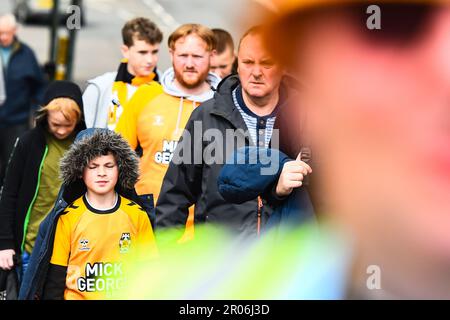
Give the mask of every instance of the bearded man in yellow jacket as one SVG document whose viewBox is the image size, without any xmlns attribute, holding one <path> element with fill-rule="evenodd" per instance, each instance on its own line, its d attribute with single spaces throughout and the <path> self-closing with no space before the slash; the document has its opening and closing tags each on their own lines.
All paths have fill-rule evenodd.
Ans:
<svg viewBox="0 0 450 320">
<path fill-rule="evenodd" d="M 219 77 L 209 72 L 210 60 L 215 53 L 215 37 L 213 32 L 207 27 L 197 24 L 185 24 L 176 29 L 169 37 L 168 44 L 173 66 L 166 71 L 161 78 L 161 82 L 164 92 L 160 94 L 153 88 L 158 84 L 152 83 L 141 86 L 130 101 L 118 123 L 116 129 L 129 143 L 133 149 L 142 148 L 142 155 L 140 167 L 141 175 L 136 185 L 137 194 L 153 194 L 156 203 L 163 180 L 174 151 L 192 111 L 202 103 L 212 98 L 216 87 L 220 81 Z M 192 224 L 192 218 L 187 224 Z"/>
</svg>

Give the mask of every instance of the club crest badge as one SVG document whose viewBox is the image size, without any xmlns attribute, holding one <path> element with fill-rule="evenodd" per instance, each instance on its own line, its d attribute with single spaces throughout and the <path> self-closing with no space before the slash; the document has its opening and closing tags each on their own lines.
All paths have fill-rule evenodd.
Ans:
<svg viewBox="0 0 450 320">
<path fill-rule="evenodd" d="M 80 246 L 79 249 L 81 251 L 89 251 L 90 249 L 88 245 L 89 244 L 89 240 L 84 238 L 79 241 Z"/>
<path fill-rule="evenodd" d="M 131 238 L 130 233 L 122 233 L 121 237 L 119 241 L 119 247 L 120 253 L 126 253 L 129 251 L 131 244 Z"/>
</svg>

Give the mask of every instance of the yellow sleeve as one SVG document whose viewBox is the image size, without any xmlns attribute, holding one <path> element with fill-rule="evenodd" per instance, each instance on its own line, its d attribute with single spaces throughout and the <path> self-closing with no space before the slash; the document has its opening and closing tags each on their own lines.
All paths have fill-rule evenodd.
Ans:
<svg viewBox="0 0 450 320">
<path fill-rule="evenodd" d="M 57 224 L 55 236 L 53 245 L 53 249 L 52 256 L 50 262 L 51 264 L 63 266 L 68 266 L 68 262 L 70 255 L 71 234 L 71 230 L 69 221 L 64 215 L 59 217 Z"/>
<path fill-rule="evenodd" d="M 146 84 L 140 86 L 126 105 L 115 129 L 116 132 L 121 134 L 124 139 L 127 140 L 133 150 L 137 148 L 138 144 L 137 125 L 140 114 L 147 104 L 153 100 L 157 96 L 163 92 L 162 87 L 159 83 L 153 81 L 152 83 Z"/>
<path fill-rule="evenodd" d="M 154 235 L 150 221 L 149 217 L 148 217 L 146 212 L 142 212 L 139 216 L 138 223 L 138 246 L 140 251 L 139 256 L 143 260 L 149 260 L 158 257 L 158 252 Z"/>
<path fill-rule="evenodd" d="M 136 102 L 132 100 L 134 96 L 135 98 L 137 91 L 127 104 L 123 111 L 123 112 L 115 128 L 116 132 L 122 135 L 122 136 L 129 144 L 133 150 L 136 149 L 138 142 L 136 126 L 137 127 L 137 115 L 134 111 Z"/>
</svg>

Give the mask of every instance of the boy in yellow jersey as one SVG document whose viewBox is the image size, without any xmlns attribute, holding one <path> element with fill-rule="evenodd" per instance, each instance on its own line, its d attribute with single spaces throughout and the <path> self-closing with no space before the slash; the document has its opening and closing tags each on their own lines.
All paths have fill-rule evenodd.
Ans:
<svg viewBox="0 0 450 320">
<path fill-rule="evenodd" d="M 25 298 L 60 299 L 104 299 L 121 289 L 127 277 L 125 263 L 131 255 L 139 261 L 153 259 L 156 255 L 156 248 L 150 218 L 153 208 L 153 198 L 149 195 L 142 198 L 137 197 L 133 187 L 139 175 L 137 155 L 130 148 L 126 141 L 117 134 L 107 129 L 87 129 L 79 134 L 76 141 L 61 161 L 61 177 L 63 181 L 62 200 L 69 204 L 60 208 L 57 201 L 54 212 L 50 213 L 52 228 L 48 221 L 44 222 L 37 241 L 39 247 L 30 262 L 30 271 L 24 280 L 24 290 L 29 292 Z M 65 199 L 74 199 L 71 203 Z"/>
</svg>

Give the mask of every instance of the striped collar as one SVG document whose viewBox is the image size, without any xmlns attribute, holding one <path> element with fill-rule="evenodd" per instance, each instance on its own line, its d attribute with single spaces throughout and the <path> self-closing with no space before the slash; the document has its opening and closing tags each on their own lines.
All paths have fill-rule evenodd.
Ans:
<svg viewBox="0 0 450 320">
<path fill-rule="evenodd" d="M 279 109 L 280 105 L 283 104 L 284 98 L 285 95 L 283 90 L 280 90 L 280 96 L 279 101 L 274 109 L 270 114 L 263 116 L 259 116 L 249 109 L 245 102 L 243 98 L 242 91 L 242 87 L 243 86 L 239 85 L 233 90 L 233 96 L 235 97 L 234 101 L 237 107 L 238 107 L 243 110 L 246 114 L 254 118 L 258 119 L 262 119 L 266 120 L 270 118 L 276 117 L 277 114 Z"/>
</svg>

